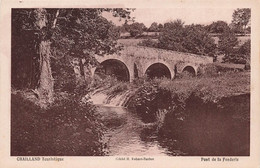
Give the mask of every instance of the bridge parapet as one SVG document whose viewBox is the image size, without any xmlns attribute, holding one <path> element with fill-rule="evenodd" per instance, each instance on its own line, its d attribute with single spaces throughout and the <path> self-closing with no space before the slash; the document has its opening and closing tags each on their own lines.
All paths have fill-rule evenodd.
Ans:
<svg viewBox="0 0 260 168">
<path fill-rule="evenodd" d="M 101 63 L 107 60 L 113 59 L 121 62 L 125 64 L 129 72 L 131 82 L 135 77 L 141 77 L 146 73 L 148 68 L 154 64 L 159 63 L 165 65 L 169 70 L 171 79 L 175 77 L 175 73 L 181 73 L 185 67 L 189 66 L 193 68 L 196 75 L 199 66 L 211 63 L 213 63 L 213 58 L 211 57 L 204 56 L 193 54 L 180 52 L 154 48 L 139 46 L 124 46 L 124 49 L 114 54 L 110 55 L 106 55 L 102 57 L 96 56 L 97 60 Z M 95 69 L 92 70 L 94 76 Z M 135 71 L 137 74 L 139 75 L 135 75 Z"/>
<path fill-rule="evenodd" d="M 153 58 L 162 59 L 165 61 L 177 61 L 190 62 L 202 64 L 206 64 L 211 63 L 213 62 L 213 58 L 211 57 L 200 55 L 199 55 L 188 53 L 174 51 L 161 49 L 157 48 L 146 47 L 140 46 L 126 46 L 122 52 L 121 53 L 126 55 L 133 56 L 136 58 L 143 59 L 151 59 Z"/>
</svg>

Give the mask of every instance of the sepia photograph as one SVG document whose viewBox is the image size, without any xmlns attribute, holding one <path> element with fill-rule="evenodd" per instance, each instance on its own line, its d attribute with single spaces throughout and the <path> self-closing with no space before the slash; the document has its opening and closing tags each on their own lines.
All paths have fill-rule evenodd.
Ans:
<svg viewBox="0 0 260 168">
<path fill-rule="evenodd" d="M 1 56 L 0 77 L 0 115 L 1 121 L 0 134 L 0 167 L 24 167 L 28 168 L 65 167 L 125 168 L 132 167 L 152 168 L 185 167 L 236 167 L 255 168 L 260 165 L 260 118 L 259 114 L 260 94 L 260 19 L 259 0 L 239 1 L 231 0 L 221 3 L 210 0 L 196 2 L 192 0 L 182 1 L 166 1 L 162 3 L 156 0 L 138 2 L 134 0 L 103 2 L 85 0 L 74 2 L 38 0 L 34 2 L 27 0 L 2 0 L 0 8 L 0 51 Z"/>
<path fill-rule="evenodd" d="M 12 10 L 11 37 L 11 156 L 113 156 L 117 155 L 146 156 L 250 156 L 250 62 L 251 8 L 205 9 L 177 9 L 99 8 L 14 8 Z"/>
</svg>

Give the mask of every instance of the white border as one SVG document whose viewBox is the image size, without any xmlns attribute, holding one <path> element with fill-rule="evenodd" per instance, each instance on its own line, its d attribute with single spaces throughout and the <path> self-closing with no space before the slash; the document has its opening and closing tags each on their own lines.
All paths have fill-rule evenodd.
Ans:
<svg viewBox="0 0 260 168">
<path fill-rule="evenodd" d="M 259 107 L 260 103 L 260 75 L 259 42 L 260 33 L 259 0 L 228 0 L 230 1 L 218 0 L 214 1 L 208 0 L 201 1 L 189 0 L 170 0 L 162 1 L 148 0 L 142 1 L 134 0 L 120 1 L 112 0 L 108 1 L 104 0 L 48 0 L 2 0 L 1 4 L 0 27 L 0 53 L 1 57 L 0 66 L 0 118 L 1 122 L 0 131 L 0 167 L 6 168 L 9 167 L 27 167 L 25 168 L 44 167 L 97 167 L 103 168 L 106 167 L 118 168 L 133 167 L 141 167 L 143 168 L 158 167 L 162 168 L 167 167 L 234 167 L 241 167 L 251 168 L 260 167 L 260 119 L 259 115 L 260 109 Z M 42 162 L 44 161 L 34 162 L 16 161 L 16 157 L 10 157 L 10 100 L 11 52 L 11 8 L 26 8 L 50 7 L 67 8 L 75 7 L 79 8 L 96 7 L 118 7 L 141 8 L 231 8 L 248 7 L 252 9 L 252 20 L 251 24 L 252 28 L 251 42 L 252 40 L 251 73 L 251 112 L 250 153 L 251 153 L 250 157 L 239 157 L 239 162 L 201 162 L 201 157 L 153 157 L 155 161 L 117 161 L 115 156 L 105 157 L 63 157 L 65 161 L 59 162 Z"/>
</svg>

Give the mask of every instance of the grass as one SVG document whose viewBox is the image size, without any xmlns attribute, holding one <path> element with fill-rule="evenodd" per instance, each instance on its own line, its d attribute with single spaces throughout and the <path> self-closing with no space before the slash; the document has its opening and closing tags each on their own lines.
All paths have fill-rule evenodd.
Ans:
<svg viewBox="0 0 260 168">
<path fill-rule="evenodd" d="M 159 89 L 165 90 L 171 93 L 172 102 L 169 106 L 176 106 L 173 110 L 169 109 L 163 122 L 160 132 L 162 136 L 166 136 L 170 138 L 179 140 L 182 144 L 182 150 L 189 155 L 199 156 L 197 155 L 210 156 L 214 155 L 239 156 L 248 156 L 250 149 L 250 72 L 226 72 L 218 76 L 206 77 L 204 76 L 191 79 L 178 79 L 174 81 L 164 80 L 158 80 Z"/>
<path fill-rule="evenodd" d="M 160 89 L 161 88 L 169 91 L 172 93 L 180 95 L 185 94 L 189 94 L 194 93 L 205 100 L 206 101 L 216 101 L 224 97 L 227 97 L 242 94 L 250 93 L 250 72 L 236 72 L 238 73 L 231 72 L 228 72 L 224 73 L 220 74 L 222 75 L 211 77 L 204 77 L 188 79 L 180 79 L 172 81 L 168 80 L 166 80 L 158 81 Z"/>
<path fill-rule="evenodd" d="M 141 38 L 139 39 L 120 39 L 119 38 L 118 43 L 123 45 L 126 46 L 139 46 L 137 45 L 143 41 L 143 40 L 147 40 L 148 39 Z M 153 40 L 155 42 L 159 41 L 156 39 L 150 39 Z"/>
<path fill-rule="evenodd" d="M 108 95 L 115 95 L 119 94 L 128 90 L 132 90 L 132 96 L 134 97 L 139 95 L 139 100 L 157 94 L 158 90 L 162 90 L 167 91 L 172 94 L 172 97 L 179 97 L 177 98 L 184 101 L 192 94 L 194 94 L 202 99 L 206 101 L 216 102 L 224 97 L 228 97 L 242 94 L 246 94 L 250 93 L 250 72 L 244 71 L 228 71 L 229 67 L 225 69 L 220 73 L 218 73 L 218 69 L 214 69 L 216 65 L 210 66 L 208 72 L 203 75 L 191 78 L 185 78 L 170 80 L 166 78 L 149 80 L 148 78 L 143 78 L 135 80 L 134 82 L 129 84 L 124 82 L 118 81 L 114 78 L 109 77 L 103 80 L 96 80 L 94 85 L 99 87 L 95 88 L 102 88 L 99 90 Z"/>
<path fill-rule="evenodd" d="M 226 98 L 230 98 L 234 96 L 250 94 L 250 72 L 234 72 L 224 72 L 219 75 L 215 74 L 212 76 L 203 76 L 191 78 L 186 78 L 170 80 L 165 78 L 159 79 L 150 80 L 146 78 L 135 81 L 127 87 L 131 89 L 131 94 L 130 99 L 126 105 L 126 106 L 134 111 L 138 111 L 138 113 L 142 118 L 146 122 L 152 122 L 156 121 L 156 117 L 161 117 L 157 114 L 159 110 L 176 111 L 185 108 L 188 100 L 192 98 L 196 98 L 206 104 L 207 103 L 216 104 L 220 101 Z"/>
<path fill-rule="evenodd" d="M 145 39 L 149 38 L 153 38 L 154 41 L 157 41 L 158 36 L 160 32 L 144 32 L 141 37 L 136 38 L 132 37 L 131 38 L 129 33 L 123 33 L 125 34 L 121 37 L 125 37 L 120 39 L 119 38 L 118 42 L 125 45 L 136 45 Z M 246 41 L 250 39 L 250 36 L 237 36 L 238 42 L 239 42 L 239 46 L 240 46 L 246 42 Z M 212 35 L 213 40 L 214 39 L 216 45 L 218 43 L 219 39 L 217 36 Z M 124 38 L 128 37 L 127 38 L 127 39 Z"/>
</svg>

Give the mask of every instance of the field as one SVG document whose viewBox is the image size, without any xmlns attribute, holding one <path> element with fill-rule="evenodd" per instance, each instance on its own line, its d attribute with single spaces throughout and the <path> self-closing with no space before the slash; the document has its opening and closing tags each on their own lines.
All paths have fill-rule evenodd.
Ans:
<svg viewBox="0 0 260 168">
<path fill-rule="evenodd" d="M 142 35 L 142 36 L 135 38 L 131 38 L 129 33 L 125 33 L 121 35 L 121 39 L 119 39 L 119 43 L 126 45 L 136 45 L 143 40 L 149 38 L 151 38 L 156 41 L 156 36 L 159 35 L 160 32 L 144 32 Z M 248 36 L 237 36 L 238 42 L 239 42 L 239 46 L 243 44 L 248 40 L 250 39 L 250 36 L 246 35 Z M 215 41 L 216 45 L 218 43 L 219 39 L 219 38 L 215 36 L 217 35 L 212 35 L 212 37 Z"/>
</svg>

